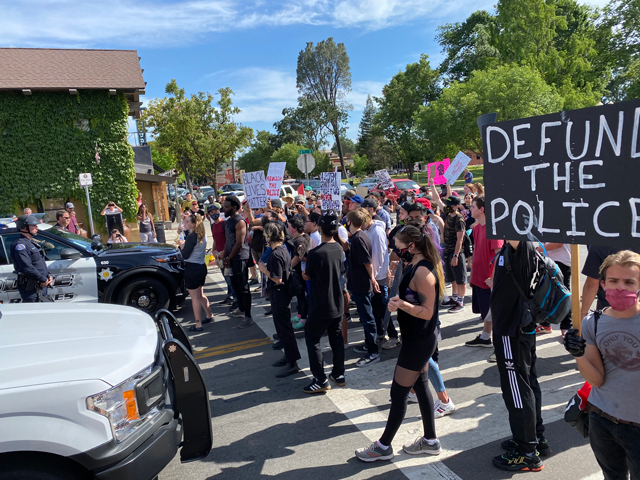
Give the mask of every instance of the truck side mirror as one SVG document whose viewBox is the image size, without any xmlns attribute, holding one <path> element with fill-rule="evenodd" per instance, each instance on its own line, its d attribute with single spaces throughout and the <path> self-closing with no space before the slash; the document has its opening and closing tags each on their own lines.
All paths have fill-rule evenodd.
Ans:
<svg viewBox="0 0 640 480">
<path fill-rule="evenodd" d="M 72 248 L 63 248 L 65 249 L 61 250 L 60 255 L 61 260 L 73 260 L 82 258 L 82 254 L 78 251 Z"/>
</svg>

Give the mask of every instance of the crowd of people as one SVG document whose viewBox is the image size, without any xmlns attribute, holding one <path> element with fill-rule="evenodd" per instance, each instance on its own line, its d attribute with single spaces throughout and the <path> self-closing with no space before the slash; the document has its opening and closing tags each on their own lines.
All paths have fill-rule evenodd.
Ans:
<svg viewBox="0 0 640 480">
<path fill-rule="evenodd" d="M 482 319 L 482 331 L 465 346 L 492 349 L 488 361 L 496 362 L 512 436 L 501 445 L 505 452 L 493 458 L 494 466 L 509 471 L 539 471 L 544 467 L 541 458 L 551 453 L 541 415 L 542 397 L 536 370 L 536 336 L 552 333 L 550 324 L 523 323 L 523 291 L 531 293 L 541 254 L 556 262 L 569 288 L 571 258 L 569 245 L 487 239 L 484 191 L 482 184 L 467 183 L 462 197 L 448 185 L 439 188 L 433 183 L 417 192 L 404 190 L 397 198 L 373 191 L 364 198 L 351 189 L 345 194 L 341 212 L 322 209 L 321 200 L 310 194 L 270 200 L 266 208 L 252 209 L 235 195 L 209 199 L 206 214 L 194 203 L 184 203 L 179 244 L 185 259 L 185 282 L 191 296 L 196 323 L 188 329 L 199 333 L 214 318 L 203 290 L 207 269 L 207 240 L 202 219 L 210 220 L 214 255 L 227 283 L 227 297 L 220 303 L 228 305 L 240 328 L 253 326 L 251 286 L 268 298 L 276 331 L 274 347 L 284 353 L 274 364 L 279 379 L 297 373 L 300 354 L 294 331 L 303 330 L 313 379 L 302 390 L 309 395 L 328 391 L 332 384 L 345 387 L 345 350 L 350 348 L 348 326 L 354 306 L 363 330 L 364 342 L 353 349 L 361 355 L 355 366 L 362 367 L 378 363 L 382 351 L 400 348 L 390 390 L 391 406 L 384 434 L 370 446 L 356 450 L 356 458 L 368 462 L 394 458 L 392 442 L 404 418 L 408 402 L 418 403 L 422 417 L 424 434 L 402 449 L 408 454 L 439 454 L 441 450 L 434 419 L 453 413 L 456 407 L 447 392 L 438 367 L 441 314 L 465 312 L 469 283 L 472 311 Z M 591 247 L 583 272 L 587 277 L 583 294 L 584 340 L 573 329 L 571 313 L 561 320 L 560 331 L 568 351 L 577 358 L 578 369 L 593 387 L 592 447 L 606 478 L 622 478 L 624 471 L 640 477 L 638 447 L 640 419 L 632 405 L 622 406 L 614 398 L 639 379 L 637 364 L 611 347 L 615 330 L 634 338 L 632 359 L 640 358 L 640 343 L 635 320 L 640 319 L 640 254 L 606 247 Z M 326 332 L 333 357 L 330 373 L 324 371 L 321 338 Z M 595 329 L 590 307 L 597 296 L 600 327 Z M 429 388 L 429 381 L 438 395 L 435 403 Z M 296 298 L 295 315 L 291 311 L 292 298 Z"/>
</svg>

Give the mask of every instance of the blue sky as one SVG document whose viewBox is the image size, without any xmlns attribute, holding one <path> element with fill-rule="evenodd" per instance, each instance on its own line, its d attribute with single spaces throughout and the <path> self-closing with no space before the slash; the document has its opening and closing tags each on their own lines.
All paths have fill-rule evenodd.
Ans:
<svg viewBox="0 0 640 480">
<path fill-rule="evenodd" d="M 351 61 L 352 91 L 347 98 L 354 108 L 350 115 L 347 136 L 355 140 L 367 94 L 380 95 L 382 86 L 409 63 L 417 61 L 422 53 L 428 54 L 435 68 L 443 57 L 435 40 L 437 26 L 464 20 L 472 12 L 479 9 L 493 10 L 494 1 L 446 0 L 294 0 L 280 2 L 257 0 L 138 1 L 116 0 L 88 1 L 66 0 L 0 0 L 0 45 L 4 47 L 107 48 L 138 50 L 147 86 L 145 100 L 164 95 L 164 86 L 173 77 L 189 93 L 200 91 L 213 92 L 228 85 L 235 93 L 234 102 L 242 111 L 237 120 L 255 129 L 272 129 L 272 124 L 281 118 L 281 109 L 296 106 L 298 96 L 295 83 L 296 58 L 308 41 L 317 42 L 330 37 L 345 44 Z M 590 0 L 583 3 L 603 6 L 606 0 Z"/>
</svg>

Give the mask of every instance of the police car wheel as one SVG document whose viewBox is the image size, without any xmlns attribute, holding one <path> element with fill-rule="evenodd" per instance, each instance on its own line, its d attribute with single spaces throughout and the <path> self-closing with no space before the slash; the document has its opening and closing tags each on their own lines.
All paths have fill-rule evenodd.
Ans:
<svg viewBox="0 0 640 480">
<path fill-rule="evenodd" d="M 130 281 L 123 286 L 118 297 L 118 303 L 136 308 L 150 314 L 155 313 L 158 309 L 168 308 L 170 298 L 167 289 L 162 283 L 155 279 L 149 278 L 143 279 L 135 279 Z"/>
</svg>

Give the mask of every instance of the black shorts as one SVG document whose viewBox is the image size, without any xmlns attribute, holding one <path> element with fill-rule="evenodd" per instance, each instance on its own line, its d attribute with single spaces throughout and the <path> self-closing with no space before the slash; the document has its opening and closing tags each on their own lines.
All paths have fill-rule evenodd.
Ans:
<svg viewBox="0 0 640 480">
<path fill-rule="evenodd" d="M 437 345 L 437 335 L 433 334 L 428 339 L 423 341 L 409 342 L 403 341 L 398 357 L 397 365 L 408 370 L 419 372 L 425 368 L 429 360 L 434 353 Z"/>
<path fill-rule="evenodd" d="M 489 312 L 490 306 L 491 288 L 484 289 L 479 287 L 475 285 L 472 285 L 472 312 L 480 314 L 482 319 L 485 320 Z"/>
<path fill-rule="evenodd" d="M 452 283 L 454 282 L 459 285 L 466 284 L 467 280 L 466 261 L 464 253 L 460 252 L 458 259 L 458 264 L 454 267 L 451 266 L 451 260 L 453 257 L 454 253 L 452 252 L 445 255 L 444 260 L 444 266 L 445 280 Z"/>
<path fill-rule="evenodd" d="M 206 279 L 207 273 L 207 269 L 206 265 L 198 263 L 185 262 L 184 277 L 185 283 L 185 287 L 189 290 L 194 290 L 204 286 Z"/>
</svg>

